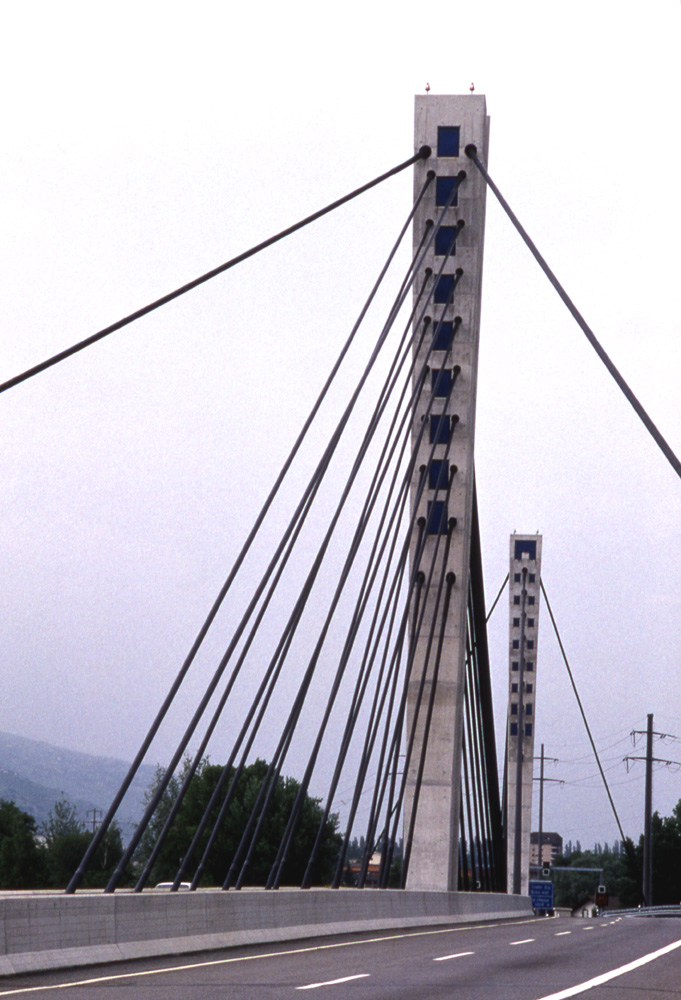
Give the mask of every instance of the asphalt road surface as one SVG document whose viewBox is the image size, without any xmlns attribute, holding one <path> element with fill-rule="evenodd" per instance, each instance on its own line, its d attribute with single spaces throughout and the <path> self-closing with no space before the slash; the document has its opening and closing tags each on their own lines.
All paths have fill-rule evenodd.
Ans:
<svg viewBox="0 0 681 1000">
<path fill-rule="evenodd" d="M 582 995 L 591 1000 L 631 1000 L 681 998 L 681 918 L 632 918 L 586 920 L 537 918 L 529 920 L 296 942 L 283 945 L 236 949 L 215 953 L 145 961 L 0 980 L 0 996 L 72 1000 L 186 1000 L 269 1000 L 276 997 L 292 1000 L 415 1000 L 561 1000 Z"/>
</svg>

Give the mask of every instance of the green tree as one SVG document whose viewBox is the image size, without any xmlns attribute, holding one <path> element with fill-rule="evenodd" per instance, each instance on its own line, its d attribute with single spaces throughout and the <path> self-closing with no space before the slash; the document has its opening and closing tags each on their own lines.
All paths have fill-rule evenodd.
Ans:
<svg viewBox="0 0 681 1000">
<path fill-rule="evenodd" d="M 23 811 L 13 802 L 0 799 L 0 886 L 4 889 L 19 889 L 36 888 L 43 884 L 44 877 L 43 856 L 37 840 L 35 819 L 29 814 Z"/>
<path fill-rule="evenodd" d="M 51 887 L 64 888 L 77 868 L 90 843 L 93 835 L 78 818 L 76 808 L 67 799 L 63 798 L 55 803 L 46 820 L 40 828 L 44 846 L 44 854 L 47 884 Z M 107 832 L 90 865 L 83 882 L 83 887 L 100 887 L 104 886 L 123 852 L 120 830 L 114 822 Z"/>
<path fill-rule="evenodd" d="M 605 884 L 608 893 L 618 897 L 623 907 L 634 906 L 639 902 L 639 892 L 635 878 L 632 874 L 631 861 L 634 851 L 633 845 L 630 841 L 623 852 L 607 850 L 580 851 L 576 850 L 570 854 L 556 860 L 555 865 L 579 868 L 602 868 L 602 876 L 595 872 L 572 872 L 557 871 L 553 874 L 555 889 L 555 906 L 576 907 L 588 894 L 594 894 L 599 883 Z"/>
<path fill-rule="evenodd" d="M 653 813 L 651 827 L 652 839 L 653 889 L 653 905 L 678 904 L 681 900 L 681 799 L 672 811 L 672 816 L 661 818 L 658 812 Z M 639 891 L 637 902 L 642 902 L 643 846 L 643 836 L 641 836 L 630 863 L 631 875 Z"/>
<path fill-rule="evenodd" d="M 151 872 L 150 884 L 173 879 L 197 829 L 223 769 L 204 760 L 199 766 Z M 224 822 L 216 838 L 201 879 L 203 885 L 221 885 L 224 881 L 268 769 L 266 761 L 258 760 L 244 769 L 239 779 Z M 280 776 L 276 783 L 261 834 L 254 848 L 245 881 L 246 885 L 264 885 L 275 857 L 300 785 L 295 779 Z M 322 815 L 319 801 L 306 794 L 296 834 L 293 839 L 284 870 L 283 884 L 299 884 L 302 879 Z M 175 798 L 180 782 L 173 777 L 135 856 L 135 862 L 140 870 L 146 863 Z M 315 884 L 326 884 L 331 879 L 340 844 L 335 815 L 326 822 L 314 878 Z M 198 847 L 188 867 L 188 874 L 193 875 L 200 860 L 232 777 L 232 772 L 211 815 Z M 159 769 L 147 797 L 147 801 L 163 776 L 163 770 Z"/>
</svg>

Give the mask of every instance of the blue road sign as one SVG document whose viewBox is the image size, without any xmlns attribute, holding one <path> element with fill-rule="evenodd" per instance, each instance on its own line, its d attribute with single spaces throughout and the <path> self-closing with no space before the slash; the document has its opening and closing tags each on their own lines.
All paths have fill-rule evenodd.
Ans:
<svg viewBox="0 0 681 1000">
<path fill-rule="evenodd" d="M 529 881 L 529 891 L 533 909 L 538 910 L 549 910 L 553 909 L 553 883 L 550 881 Z"/>
</svg>

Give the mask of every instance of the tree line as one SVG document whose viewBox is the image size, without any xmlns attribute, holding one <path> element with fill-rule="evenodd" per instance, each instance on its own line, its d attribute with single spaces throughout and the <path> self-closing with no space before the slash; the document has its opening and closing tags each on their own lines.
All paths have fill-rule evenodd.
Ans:
<svg viewBox="0 0 681 1000">
<path fill-rule="evenodd" d="M 12 802 L 0 799 L 0 889 L 64 888 L 78 866 L 94 834 L 78 817 L 75 807 L 65 799 L 56 802 L 46 821 L 38 826 L 34 818 Z M 602 868 L 602 878 L 596 873 L 555 871 L 555 905 L 575 907 L 602 882 L 611 896 L 617 896 L 622 907 L 633 907 L 642 903 L 643 837 L 636 845 L 629 839 L 622 843 L 595 845 L 593 850 L 582 850 L 579 842 L 566 844 L 564 854 L 553 863 L 560 867 Z M 204 760 L 199 766 L 171 828 L 152 866 L 147 885 L 173 880 L 195 834 L 224 768 Z M 264 760 L 256 760 L 239 774 L 229 809 L 201 875 L 199 885 L 222 885 L 269 767 Z M 681 903 L 681 799 L 668 818 L 655 813 L 652 820 L 653 856 L 653 902 L 660 905 Z M 300 785 L 294 778 L 278 777 L 261 835 L 253 850 L 244 885 L 264 886 Z M 308 795 L 305 799 L 300 821 L 287 861 L 282 884 L 300 885 L 323 814 L 320 802 Z M 146 866 L 179 790 L 189 764 L 185 763 L 184 770 L 172 778 L 120 884 L 132 886 Z M 105 887 L 123 854 L 121 830 L 113 823 L 103 840 L 84 879 L 83 887 Z M 313 881 L 317 886 L 331 883 L 341 844 L 337 815 L 331 815 L 325 823 Z M 224 790 L 216 803 L 187 870 L 190 878 L 201 858 L 224 797 Z M 361 860 L 365 850 L 364 838 L 353 838 L 349 845 L 344 883 L 353 885 L 352 864 Z M 159 767 L 145 797 L 148 802 L 163 778 L 163 769 Z M 235 775 L 231 771 L 225 789 Z"/>
<path fill-rule="evenodd" d="M 609 895 L 617 897 L 622 908 L 636 907 L 642 903 L 643 853 L 643 836 L 636 845 L 629 837 L 623 843 L 615 842 L 611 848 L 607 845 L 596 844 L 593 850 L 582 850 L 578 840 L 574 846 L 569 842 L 565 845 L 563 856 L 555 859 L 554 866 L 603 868 L 602 879 L 595 873 L 557 871 L 553 873 L 555 905 L 573 908 L 594 892 L 598 882 L 604 884 Z M 653 905 L 680 904 L 681 900 L 681 799 L 668 817 L 661 817 L 657 812 L 652 816 Z"/>
<path fill-rule="evenodd" d="M 75 807 L 64 798 L 55 804 L 44 824 L 38 825 L 33 817 L 11 802 L 0 799 L 0 889 L 64 888 L 78 866 L 94 834 L 78 819 Z M 155 859 L 146 884 L 150 885 L 173 880 L 188 850 L 224 769 L 204 759 L 197 769 L 173 823 Z M 236 780 L 230 805 L 207 859 L 199 885 L 221 885 L 237 849 L 269 767 L 265 761 L 258 760 L 243 769 Z M 244 885 L 264 886 L 301 784 L 293 778 L 279 776 L 268 804 L 267 818 L 250 858 Z M 318 800 L 306 794 L 297 830 L 290 847 L 283 875 L 283 884 L 300 885 L 324 813 Z M 146 867 L 191 763 L 187 760 L 179 774 L 171 778 L 120 885 L 133 886 Z M 120 830 L 115 823 L 108 830 L 82 883 L 83 887 L 105 887 L 124 853 Z M 331 814 L 325 822 L 312 883 L 328 884 L 333 876 L 341 842 L 336 814 Z M 199 863 L 228 788 L 235 773 L 232 769 L 194 852 L 190 875 Z M 164 769 L 159 766 L 144 799 L 147 804 L 164 777 Z"/>
<path fill-rule="evenodd" d="M 13 802 L 0 799 L 0 888 L 10 889 L 64 888 L 83 856 L 94 834 L 78 819 L 75 807 L 64 798 L 56 802 L 44 823 L 38 826 L 34 817 L 21 809 Z M 104 886 L 122 855 L 123 847 L 119 828 L 113 823 L 96 853 L 85 883 L 89 887 Z"/>
</svg>

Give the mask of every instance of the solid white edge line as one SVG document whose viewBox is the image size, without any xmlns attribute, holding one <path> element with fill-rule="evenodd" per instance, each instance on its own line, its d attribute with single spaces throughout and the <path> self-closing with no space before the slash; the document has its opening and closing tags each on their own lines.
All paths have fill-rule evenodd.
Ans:
<svg viewBox="0 0 681 1000">
<path fill-rule="evenodd" d="M 565 1000 L 587 990 L 603 984 L 653 961 L 667 954 L 681 946 L 681 939 L 673 943 L 609 972 L 603 974 L 585 982 L 558 992 L 539 998 L 539 1000 Z"/>
<path fill-rule="evenodd" d="M 329 986 L 345 983 L 354 980 L 362 978 L 366 978 L 370 976 L 370 974 L 357 974 L 329 981 L 315 983 L 296 987 L 296 990 L 304 990 L 315 989 L 320 987 Z"/>
<path fill-rule="evenodd" d="M 467 951 L 443 956 L 435 957 L 433 960 L 437 962 L 442 961 L 446 961 L 451 959 L 473 955 L 476 953 L 473 951 Z"/>
</svg>

